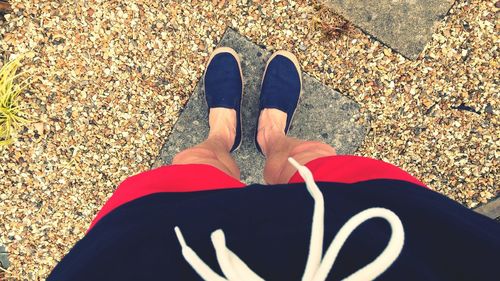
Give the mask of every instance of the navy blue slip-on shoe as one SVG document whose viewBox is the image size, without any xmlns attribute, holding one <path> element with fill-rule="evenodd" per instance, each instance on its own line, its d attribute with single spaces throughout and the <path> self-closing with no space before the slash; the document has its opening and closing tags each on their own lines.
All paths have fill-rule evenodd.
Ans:
<svg viewBox="0 0 500 281">
<path fill-rule="evenodd" d="M 213 51 L 208 62 L 204 77 L 204 83 L 205 95 L 208 107 L 210 112 L 210 108 L 227 108 L 236 110 L 237 124 L 235 140 L 230 152 L 235 151 L 241 145 L 242 137 L 241 112 L 241 103 L 243 91 L 243 79 L 239 57 L 237 53 L 233 49 L 226 47 L 219 47 Z"/>
<path fill-rule="evenodd" d="M 285 134 L 287 134 L 300 98 L 302 90 L 302 80 L 299 62 L 297 58 L 292 53 L 285 51 L 276 51 L 270 58 L 267 63 L 262 82 L 259 104 L 259 118 L 261 110 L 268 108 L 272 108 L 280 110 L 286 113 L 287 117 L 285 130 Z M 255 144 L 259 152 L 263 153 L 257 141 L 257 136 L 259 125 L 259 120 L 258 118 L 255 136 Z"/>
</svg>

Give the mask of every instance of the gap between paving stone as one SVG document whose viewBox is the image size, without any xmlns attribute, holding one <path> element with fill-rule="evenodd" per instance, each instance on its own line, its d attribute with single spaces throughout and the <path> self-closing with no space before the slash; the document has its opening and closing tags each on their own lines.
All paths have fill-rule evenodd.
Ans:
<svg viewBox="0 0 500 281">
<path fill-rule="evenodd" d="M 366 136 L 369 126 L 366 116 L 360 114 L 359 105 L 354 101 L 327 87 L 304 72 L 303 79 L 303 94 L 288 135 L 303 139 L 323 141 L 337 148 L 337 154 L 351 154 L 355 152 Z M 231 29 L 227 29 L 219 45 L 231 47 L 238 52 L 242 60 L 242 67 L 245 85 L 242 104 L 243 142 L 239 150 L 233 154 L 241 170 L 241 180 L 246 183 L 264 183 L 262 172 L 265 158 L 257 152 L 254 143 L 254 137 L 258 112 L 258 98 L 260 91 L 260 84 L 266 62 L 271 54 L 267 51 L 243 37 Z M 204 140 L 208 134 L 207 108 L 203 88 L 203 79 L 201 79 L 162 148 L 153 166 L 158 167 L 166 164 L 170 164 L 175 154 Z"/>
</svg>

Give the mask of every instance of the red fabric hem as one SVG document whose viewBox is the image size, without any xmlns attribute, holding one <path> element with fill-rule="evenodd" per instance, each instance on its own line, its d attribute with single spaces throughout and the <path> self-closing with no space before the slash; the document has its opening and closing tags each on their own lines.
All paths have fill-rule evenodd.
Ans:
<svg viewBox="0 0 500 281">
<path fill-rule="evenodd" d="M 138 174 L 127 179 L 121 183 L 93 220 L 87 232 L 102 218 L 116 208 L 126 203 L 147 195 L 164 192 L 188 192 L 245 187 L 246 185 L 212 166 L 203 164 L 190 164 L 186 165 L 173 165 L 165 166 Z M 377 179 L 388 179 L 405 181 L 425 187 L 423 183 L 399 168 L 395 166 L 382 161 L 364 157 L 354 156 L 331 156 L 316 159 L 309 162 L 305 165 L 312 171 L 315 181 L 324 182 L 353 183 Z M 290 178 L 289 183 L 300 183 L 304 181 L 297 172 Z"/>
<path fill-rule="evenodd" d="M 188 192 L 232 188 L 241 188 L 246 186 L 246 185 L 214 167 L 209 165 L 201 164 L 188 164 L 186 165 L 175 165 L 163 166 L 159 168 L 144 172 L 128 178 L 120 184 L 113 194 L 98 213 L 92 222 L 87 232 L 103 217 L 116 208 L 126 203 L 144 196 L 156 193 L 165 192 Z"/>
<path fill-rule="evenodd" d="M 319 158 L 311 161 L 305 165 L 313 174 L 314 180 L 319 182 L 353 183 L 378 179 L 386 179 L 406 181 L 421 186 L 426 187 L 424 184 L 403 170 L 391 164 L 375 159 L 365 157 L 348 155 L 338 155 Z M 299 183 L 304 182 L 297 171 L 288 182 L 291 183 Z"/>
</svg>

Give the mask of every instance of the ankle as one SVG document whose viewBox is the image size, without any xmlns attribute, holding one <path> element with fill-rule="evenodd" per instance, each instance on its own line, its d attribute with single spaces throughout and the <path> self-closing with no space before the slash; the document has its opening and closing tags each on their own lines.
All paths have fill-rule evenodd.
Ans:
<svg viewBox="0 0 500 281">
<path fill-rule="evenodd" d="M 213 129 L 210 130 L 208 135 L 207 140 L 214 142 L 223 147 L 224 149 L 229 151 L 232 147 L 234 143 L 235 137 L 235 132 L 227 128 L 224 129 L 213 130 Z"/>
<path fill-rule="evenodd" d="M 258 130 L 257 137 L 257 141 L 263 152 L 266 157 L 270 154 L 275 150 L 277 150 L 272 148 L 279 148 L 283 145 L 283 141 L 286 137 L 284 131 L 279 127 L 270 124 L 269 126 L 261 127 Z"/>
<path fill-rule="evenodd" d="M 209 125 L 210 129 L 209 134 L 207 139 L 212 140 L 222 145 L 229 150 L 233 145 L 235 140 L 236 134 L 236 113 L 234 109 L 220 108 L 211 108 L 209 114 Z"/>
<path fill-rule="evenodd" d="M 284 132 L 286 124 L 286 120 L 287 116 L 286 113 L 280 110 L 272 108 L 266 108 L 261 111 L 259 118 L 259 125 L 257 133 L 257 141 L 262 150 L 265 155 L 267 155 L 271 147 L 275 146 L 276 142 L 285 137 L 285 133 Z"/>
</svg>

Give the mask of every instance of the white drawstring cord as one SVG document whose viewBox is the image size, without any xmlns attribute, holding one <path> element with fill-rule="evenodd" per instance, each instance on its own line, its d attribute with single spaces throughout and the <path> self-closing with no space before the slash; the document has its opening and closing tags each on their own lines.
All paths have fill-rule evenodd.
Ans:
<svg viewBox="0 0 500 281">
<path fill-rule="evenodd" d="M 221 277 L 206 265 L 192 249 L 186 244 L 183 236 L 179 228 L 177 225 L 174 229 L 182 249 L 182 253 L 185 259 L 202 278 L 207 281 L 220 281 L 224 280 L 235 281 L 239 280 L 258 281 L 265 281 L 256 274 L 235 254 L 226 247 L 224 234 L 222 230 L 217 230 L 212 233 L 211 237 L 216 253 L 219 264 L 226 278 Z"/>
<path fill-rule="evenodd" d="M 192 267 L 204 280 L 211 281 L 225 281 L 228 280 L 220 276 L 211 269 L 199 257 L 186 243 L 180 229 L 176 226 L 174 229 L 177 237 L 182 249 L 182 253 L 185 259 Z"/>
<path fill-rule="evenodd" d="M 264 281 L 256 274 L 236 255 L 226 247 L 225 241 L 225 237 L 223 231 L 219 229 L 212 233 L 211 237 L 214 247 L 216 251 L 216 255 L 220 266 L 224 274 L 228 280 L 235 280 Z"/>
<path fill-rule="evenodd" d="M 391 229 L 390 241 L 384 250 L 374 261 L 342 280 L 373 280 L 389 268 L 399 255 L 404 244 L 404 229 L 398 216 L 393 212 L 384 208 L 370 208 L 359 213 L 347 221 L 338 232 L 322 258 L 324 227 L 324 202 L 323 195 L 314 181 L 311 171 L 306 167 L 301 165 L 292 158 L 288 158 L 289 162 L 296 168 L 306 184 L 308 190 L 315 202 L 313 215 L 309 253 L 302 281 L 325 281 L 332 268 L 340 250 L 349 236 L 359 225 L 372 218 L 382 218 L 389 222 Z M 232 281 L 260 281 L 264 280 L 250 269 L 239 257 L 226 247 L 224 232 L 220 229 L 213 232 L 211 237 L 216 253 L 217 259 L 225 278 L 211 270 L 186 243 L 180 229 L 176 225 L 175 232 L 182 249 L 182 253 L 185 259 L 202 278 L 207 281 L 219 281 L 223 280 Z"/>
<path fill-rule="evenodd" d="M 320 266 L 317 270 L 315 275 L 313 281 L 320 281 L 325 280 L 331 270 L 337 256 L 343 245 L 351 233 L 361 224 L 368 220 L 376 217 L 386 219 L 389 223 L 391 227 L 391 236 L 388 244 L 382 253 L 372 262 L 342 280 L 373 280 L 385 271 L 398 257 L 402 249 L 404 242 L 404 232 L 402 224 L 397 215 L 388 209 L 382 208 L 370 208 L 359 213 L 350 219 L 342 227 L 336 235 L 326 252 Z"/>
<path fill-rule="evenodd" d="M 309 253 L 304 273 L 301 281 L 308 281 L 313 279 L 316 270 L 320 266 L 323 248 L 324 224 L 324 197 L 314 181 L 311 171 L 306 167 L 301 165 L 294 159 L 290 157 L 288 160 L 298 171 L 300 175 L 304 180 L 307 188 L 315 203 L 313 212 L 312 225 L 309 249 Z"/>
</svg>

